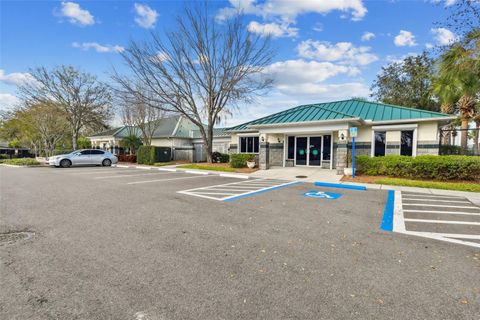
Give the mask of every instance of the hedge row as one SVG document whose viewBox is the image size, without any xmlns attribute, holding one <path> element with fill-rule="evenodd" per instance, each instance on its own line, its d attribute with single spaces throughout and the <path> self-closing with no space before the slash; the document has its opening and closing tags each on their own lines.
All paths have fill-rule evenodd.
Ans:
<svg viewBox="0 0 480 320">
<path fill-rule="evenodd" d="M 235 154 L 231 154 L 230 157 L 230 166 L 233 168 L 242 168 L 247 167 L 247 161 L 254 161 L 256 156 L 255 154 L 237 153 Z"/>
<path fill-rule="evenodd" d="M 466 156 L 433 156 L 429 155 L 413 157 L 398 156 L 372 157 L 371 156 L 356 156 L 357 168 L 358 174 L 373 175 L 382 175 L 394 177 L 401 177 L 419 179 L 454 180 L 463 180 L 480 181 L 480 157 Z"/>
</svg>

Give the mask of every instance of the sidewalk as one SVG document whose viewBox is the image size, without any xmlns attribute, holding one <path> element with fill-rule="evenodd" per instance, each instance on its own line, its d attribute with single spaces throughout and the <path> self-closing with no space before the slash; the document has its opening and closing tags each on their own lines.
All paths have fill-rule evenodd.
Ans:
<svg viewBox="0 0 480 320">
<path fill-rule="evenodd" d="M 251 177 L 260 178 L 278 179 L 285 180 L 299 181 L 310 182 L 323 181 L 321 182 L 339 183 L 342 176 L 336 174 L 336 170 L 323 169 L 310 167 L 272 167 L 267 170 L 259 170 L 250 174 Z"/>
</svg>

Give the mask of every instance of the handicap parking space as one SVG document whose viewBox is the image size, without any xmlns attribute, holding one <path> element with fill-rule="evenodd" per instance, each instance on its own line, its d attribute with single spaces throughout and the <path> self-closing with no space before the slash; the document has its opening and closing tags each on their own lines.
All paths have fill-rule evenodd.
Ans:
<svg viewBox="0 0 480 320">
<path fill-rule="evenodd" d="M 221 201 L 231 201 L 256 194 L 274 190 L 283 187 L 298 183 L 289 181 L 273 179 L 248 179 L 250 180 L 245 180 L 202 187 L 178 191 L 178 193 L 186 195 Z"/>
<path fill-rule="evenodd" d="M 396 204 L 394 230 L 392 231 L 460 244 L 480 248 L 480 207 L 470 201 L 466 198 L 460 196 L 440 195 L 412 192 L 396 192 Z"/>
</svg>

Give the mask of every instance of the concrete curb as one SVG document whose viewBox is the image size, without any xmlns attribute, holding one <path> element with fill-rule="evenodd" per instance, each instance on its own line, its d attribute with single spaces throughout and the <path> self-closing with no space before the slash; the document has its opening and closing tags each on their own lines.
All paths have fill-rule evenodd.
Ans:
<svg viewBox="0 0 480 320">
<path fill-rule="evenodd" d="M 176 168 L 169 168 L 159 167 L 161 168 L 147 166 L 123 165 L 116 165 L 116 167 L 123 168 L 129 168 L 145 170 L 155 170 L 160 171 L 179 172 L 202 175 L 214 175 L 224 177 L 243 179 L 255 179 L 247 175 L 231 173 L 225 173 L 213 171 L 203 170 L 182 169 Z"/>
</svg>

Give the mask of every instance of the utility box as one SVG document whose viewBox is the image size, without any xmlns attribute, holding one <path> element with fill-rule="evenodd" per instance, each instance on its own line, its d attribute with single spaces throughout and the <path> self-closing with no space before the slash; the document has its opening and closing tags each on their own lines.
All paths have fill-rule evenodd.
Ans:
<svg viewBox="0 0 480 320">
<path fill-rule="evenodd" d="M 170 147 L 155 147 L 155 158 L 156 162 L 167 162 L 171 161 L 171 154 L 172 152 Z"/>
</svg>

